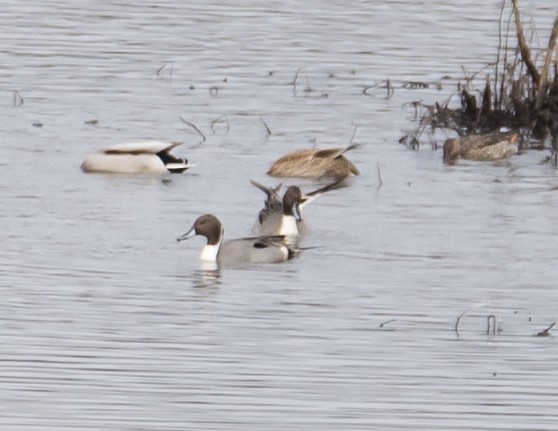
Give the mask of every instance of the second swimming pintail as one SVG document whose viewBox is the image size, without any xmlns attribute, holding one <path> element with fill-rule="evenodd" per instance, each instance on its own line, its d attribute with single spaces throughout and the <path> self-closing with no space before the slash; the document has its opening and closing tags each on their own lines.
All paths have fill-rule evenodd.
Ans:
<svg viewBox="0 0 558 431">
<path fill-rule="evenodd" d="M 345 178 L 342 178 L 311 192 L 303 194 L 299 186 L 293 185 L 288 187 L 282 199 L 278 196 L 281 184 L 273 188 L 264 186 L 251 179 L 251 183 L 267 194 L 264 204 L 264 208 L 260 211 L 252 229 L 255 234 L 262 235 L 305 235 L 309 233 L 310 227 L 302 217 L 302 209 L 309 203 L 322 194 L 326 192 L 343 186 Z"/>
</svg>

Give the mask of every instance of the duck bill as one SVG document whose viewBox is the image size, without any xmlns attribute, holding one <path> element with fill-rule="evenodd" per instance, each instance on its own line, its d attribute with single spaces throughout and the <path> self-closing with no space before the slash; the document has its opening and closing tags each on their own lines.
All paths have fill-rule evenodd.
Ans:
<svg viewBox="0 0 558 431">
<path fill-rule="evenodd" d="M 320 194 L 315 194 L 317 195 L 304 195 L 301 201 L 297 204 L 298 208 L 297 208 L 300 213 L 304 207 L 308 204 L 316 199 L 319 195 Z"/>
<path fill-rule="evenodd" d="M 177 242 L 181 241 L 194 237 L 196 234 L 195 227 L 192 227 L 190 230 L 176 239 Z"/>
</svg>

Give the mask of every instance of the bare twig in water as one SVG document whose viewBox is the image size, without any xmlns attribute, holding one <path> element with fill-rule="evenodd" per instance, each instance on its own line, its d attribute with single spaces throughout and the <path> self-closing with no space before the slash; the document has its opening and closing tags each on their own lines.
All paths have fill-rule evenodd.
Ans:
<svg viewBox="0 0 558 431">
<path fill-rule="evenodd" d="M 20 94 L 17 90 L 13 92 L 13 105 L 17 107 L 22 105 L 24 104 L 24 100 L 22 96 Z"/>
<path fill-rule="evenodd" d="M 272 135 L 271 129 L 262 117 L 260 117 L 260 121 L 262 122 L 265 127 L 267 135 L 270 136 Z"/>
<path fill-rule="evenodd" d="M 202 138 L 202 141 L 206 141 L 206 136 L 202 133 L 200 129 L 192 123 L 186 120 L 181 116 L 179 116 L 180 120 L 184 123 L 188 125 L 194 129 L 195 131 L 199 133 Z"/>
<path fill-rule="evenodd" d="M 548 92 L 548 86 L 549 88 L 548 80 L 549 70 L 557 40 L 558 36 L 558 16 L 557 16 L 554 23 L 548 45 L 545 60 L 544 66 L 541 75 L 539 88 L 537 96 L 536 107 L 538 110 L 542 105 L 544 100 Z"/>
<path fill-rule="evenodd" d="M 387 99 L 390 99 L 394 94 L 394 88 L 392 84 L 390 79 L 387 79 L 386 85 L 387 89 Z"/>
<path fill-rule="evenodd" d="M 297 94 L 297 90 L 296 90 L 298 78 L 301 71 L 301 68 L 297 70 L 294 77 L 292 85 L 293 85 L 293 95 L 296 96 Z"/>
<path fill-rule="evenodd" d="M 496 316 L 494 315 L 489 315 L 487 318 L 487 330 L 486 334 L 489 335 L 492 328 L 492 335 L 495 335 L 496 333 Z M 491 324 L 492 321 L 492 326 Z"/>
<path fill-rule="evenodd" d="M 358 129 L 358 125 L 355 125 L 353 132 L 353 133 L 349 142 L 349 145 L 352 145 L 354 139 L 356 135 Z"/>
<path fill-rule="evenodd" d="M 297 70 L 292 84 L 293 86 L 293 95 L 297 97 L 297 87 L 298 81 L 302 71 L 306 71 L 306 67 L 302 67 Z M 308 93 L 313 91 L 314 90 L 310 87 L 308 77 L 306 72 L 305 76 L 306 80 L 306 86 L 304 90 L 304 92 Z"/>
<path fill-rule="evenodd" d="M 525 65 L 535 87 L 537 87 L 540 81 L 540 75 L 531 57 L 531 52 L 525 39 L 523 24 L 522 24 L 518 5 L 516 0 L 512 0 L 513 10 L 516 24 L 517 36 L 519 47 L 522 59 Z"/>
<path fill-rule="evenodd" d="M 211 128 L 213 133 L 215 134 L 215 125 L 223 120 L 225 120 L 226 124 L 226 133 L 227 135 L 230 129 L 230 123 L 229 119 L 227 115 L 221 115 L 221 116 L 211 122 Z"/>
<path fill-rule="evenodd" d="M 425 89 L 430 88 L 430 84 L 425 82 L 419 81 L 408 81 L 401 87 L 408 89 Z"/>
<path fill-rule="evenodd" d="M 495 97 L 494 103 L 495 107 L 499 107 L 498 102 L 498 83 L 499 71 L 498 69 L 500 61 L 500 55 L 502 48 L 502 21 L 505 8 L 506 0 L 502 0 L 499 21 L 499 30 L 498 34 L 499 34 L 497 54 L 496 60 L 495 71 L 494 93 Z"/>
<path fill-rule="evenodd" d="M 292 83 L 293 87 L 293 95 L 296 96 L 297 94 L 297 83 L 299 75 L 302 69 L 303 68 L 299 68 L 296 72 Z"/>
<path fill-rule="evenodd" d="M 550 332 L 551 329 L 555 326 L 556 322 L 553 322 L 549 327 L 540 332 L 536 334 L 536 336 L 543 337 L 551 335 Z"/>
<path fill-rule="evenodd" d="M 379 183 L 377 189 L 379 189 L 383 184 L 381 169 L 380 163 L 378 161 L 377 164 L 377 171 Z"/>
<path fill-rule="evenodd" d="M 156 73 L 158 77 L 159 76 L 161 71 L 167 66 L 167 64 L 163 64 L 157 71 Z"/>
<path fill-rule="evenodd" d="M 168 63 L 166 63 L 160 67 L 156 72 L 157 76 L 160 76 L 161 72 L 169 65 Z M 172 80 L 173 68 L 173 63 L 170 63 L 169 77 L 170 80 Z"/>
<path fill-rule="evenodd" d="M 475 304 L 464 311 L 457 317 L 454 329 L 458 337 L 460 336 L 459 329 L 459 325 L 462 319 L 467 313 L 476 308 L 478 308 L 483 306 L 486 304 Z"/>
<path fill-rule="evenodd" d="M 391 319 L 389 320 L 388 320 L 384 322 L 383 322 L 378 326 L 381 328 L 382 328 L 386 325 L 388 324 L 396 321 L 396 319 Z"/>
<path fill-rule="evenodd" d="M 364 87 L 363 91 L 361 92 L 364 94 L 368 94 L 368 91 L 379 86 L 377 85 L 379 84 L 375 83 L 374 84 Z"/>
</svg>

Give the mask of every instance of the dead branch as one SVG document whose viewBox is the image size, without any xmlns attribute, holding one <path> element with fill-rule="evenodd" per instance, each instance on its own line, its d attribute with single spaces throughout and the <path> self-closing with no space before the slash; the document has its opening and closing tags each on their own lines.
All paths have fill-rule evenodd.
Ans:
<svg viewBox="0 0 558 431">
<path fill-rule="evenodd" d="M 349 142 L 349 145 L 352 145 L 354 139 L 356 135 L 358 129 L 358 125 L 355 125 L 353 132 L 353 133 Z"/>
<path fill-rule="evenodd" d="M 382 328 L 388 324 L 396 321 L 396 319 L 389 319 L 391 320 L 386 320 L 388 321 L 382 322 L 379 326 L 379 328 Z"/>
<path fill-rule="evenodd" d="M 540 78 L 540 85 L 538 91 L 536 105 L 535 104 L 536 109 L 540 109 L 547 94 L 548 88 L 548 78 L 550 66 L 552 59 L 553 53 L 556 45 L 556 41 L 558 37 L 558 16 L 557 16 L 552 29 L 551 34 L 548 45 L 544 64 Z"/>
<path fill-rule="evenodd" d="M 181 116 L 179 116 L 180 120 L 184 123 L 188 125 L 194 129 L 197 133 L 199 133 L 202 138 L 203 143 L 204 142 L 206 141 L 206 137 L 205 136 L 198 127 L 194 124 L 186 120 Z"/>
<path fill-rule="evenodd" d="M 390 99 L 394 94 L 394 88 L 390 79 L 388 79 L 387 82 L 387 99 Z"/>
<path fill-rule="evenodd" d="M 221 116 L 211 122 L 211 129 L 214 134 L 215 134 L 215 128 L 216 124 L 220 122 L 224 119 L 226 122 L 226 133 L 227 135 L 230 129 L 230 123 L 229 119 L 227 115 L 221 115 Z"/>
<path fill-rule="evenodd" d="M 302 67 L 297 70 L 297 71 L 294 78 L 292 83 L 293 87 L 293 94 L 296 98 L 297 94 L 297 85 L 302 72 L 302 71 L 306 71 L 306 67 Z M 306 72 L 305 76 L 306 82 L 306 86 L 303 91 L 306 93 L 310 93 L 315 91 L 316 90 L 312 89 L 309 83 L 308 75 Z"/>
<path fill-rule="evenodd" d="M 272 135 L 272 132 L 270 128 L 263 118 L 261 117 L 260 116 L 260 121 L 262 122 L 265 127 L 267 135 L 270 136 Z"/>
<path fill-rule="evenodd" d="M 537 333 L 536 336 L 543 337 L 545 337 L 551 335 L 550 332 L 551 329 L 555 326 L 556 322 L 553 322 L 551 325 L 542 331 Z"/>
<path fill-rule="evenodd" d="M 378 190 L 382 187 L 383 183 L 381 169 L 380 163 L 378 161 L 377 163 L 377 171 L 379 183 L 377 189 Z"/>
<path fill-rule="evenodd" d="M 19 91 L 13 91 L 13 106 L 14 106 L 18 107 L 24 104 L 24 100 L 22 96 L 20 95 Z"/>
<path fill-rule="evenodd" d="M 538 87 L 540 80 L 540 75 L 531 57 L 531 52 L 527 44 L 524 33 L 524 29 L 522 24 L 518 5 L 516 0 L 512 0 L 513 10 L 515 19 L 518 43 L 522 59 L 525 65 L 535 87 Z"/>
</svg>

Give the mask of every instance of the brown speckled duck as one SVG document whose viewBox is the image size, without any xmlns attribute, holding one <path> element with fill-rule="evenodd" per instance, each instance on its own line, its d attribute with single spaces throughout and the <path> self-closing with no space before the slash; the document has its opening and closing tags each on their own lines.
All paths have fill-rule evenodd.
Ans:
<svg viewBox="0 0 558 431">
<path fill-rule="evenodd" d="M 459 158 L 482 161 L 492 161 L 502 159 L 510 156 L 518 152 L 517 142 L 518 136 L 514 133 L 505 133 L 498 132 L 482 135 L 470 135 L 465 137 L 448 139 L 443 146 L 443 162 L 450 164 L 456 164 Z"/>
<path fill-rule="evenodd" d="M 273 164 L 268 172 L 269 176 L 278 177 L 317 178 L 326 177 L 338 179 L 353 175 L 359 175 L 359 171 L 357 167 L 343 155 L 344 153 L 352 149 L 356 148 L 356 145 L 351 145 L 347 147 L 327 149 L 305 149 L 292 152 L 280 158 Z"/>
</svg>

